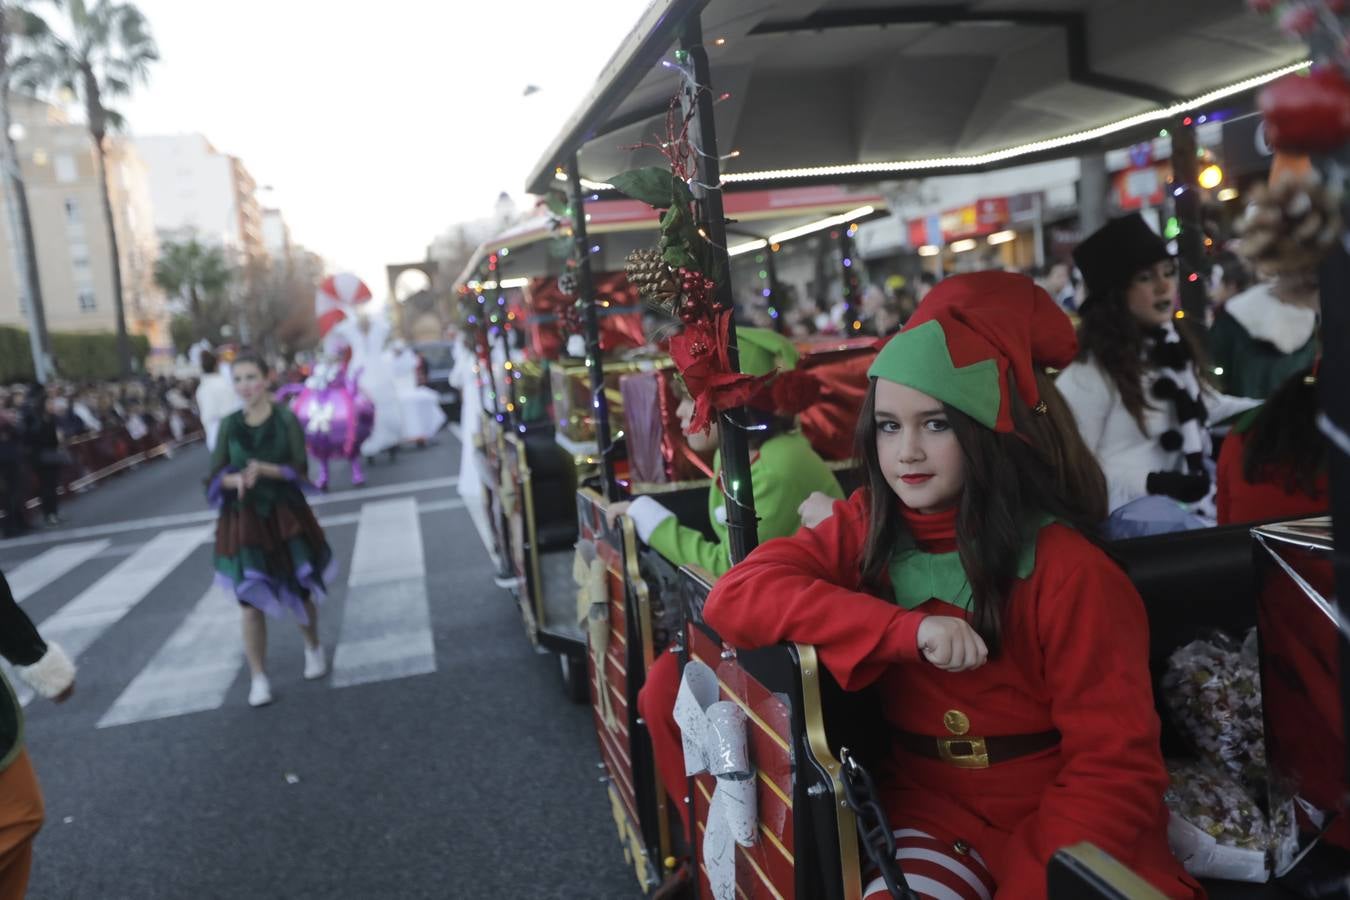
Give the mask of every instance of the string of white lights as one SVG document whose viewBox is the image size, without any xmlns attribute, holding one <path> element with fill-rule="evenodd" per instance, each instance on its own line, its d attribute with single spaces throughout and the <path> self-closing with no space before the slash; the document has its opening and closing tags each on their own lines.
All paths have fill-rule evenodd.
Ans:
<svg viewBox="0 0 1350 900">
<path fill-rule="evenodd" d="M 1192 99 L 1127 117 L 1099 126 L 1056 137 L 1034 141 L 986 153 L 872 163 L 863 163 L 740 172 L 724 174 L 721 181 L 726 184 L 771 180 L 784 181 L 814 178 L 860 175 L 882 175 L 916 170 L 976 168 L 1098 139 L 1143 125 L 1172 118 L 1184 112 L 1208 105 L 1261 86 L 1286 75 L 1308 68 L 1312 60 L 1304 60 L 1200 95 Z M 581 183 L 588 190 L 611 190 L 613 185 L 582 178 Z"/>
</svg>

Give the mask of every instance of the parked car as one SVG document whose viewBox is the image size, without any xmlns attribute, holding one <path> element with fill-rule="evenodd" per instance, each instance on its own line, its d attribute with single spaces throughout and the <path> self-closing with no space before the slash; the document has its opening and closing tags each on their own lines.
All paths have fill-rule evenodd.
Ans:
<svg viewBox="0 0 1350 900">
<path fill-rule="evenodd" d="M 453 343 L 448 341 L 417 342 L 412 348 L 425 362 L 425 385 L 437 392 L 442 407 L 453 421 L 457 416 L 460 400 L 459 391 L 450 385 L 449 380 L 454 365 L 456 349 Z"/>
</svg>

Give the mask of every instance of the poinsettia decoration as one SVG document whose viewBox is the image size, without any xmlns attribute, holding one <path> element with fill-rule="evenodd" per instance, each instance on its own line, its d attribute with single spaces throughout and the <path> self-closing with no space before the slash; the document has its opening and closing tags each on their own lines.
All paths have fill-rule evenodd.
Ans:
<svg viewBox="0 0 1350 900">
<path fill-rule="evenodd" d="M 771 376 L 754 377 L 733 371 L 727 348 L 733 313 L 718 302 L 716 289 L 725 276 L 723 258 L 698 226 L 692 189 L 693 153 L 688 136 L 690 118 L 680 113 L 678 99 L 672 100 L 666 120 L 667 137 L 658 143 L 638 145 L 660 151 L 669 165 L 644 167 L 614 175 L 608 181 L 618 192 L 645 203 L 659 212 L 660 238 L 657 247 L 630 253 L 625 266 L 629 281 L 637 287 L 644 302 L 682 321 L 683 331 L 669 340 L 670 354 L 696 403 L 691 428 L 706 432 L 716 413 L 742 406 L 767 391 Z"/>
</svg>

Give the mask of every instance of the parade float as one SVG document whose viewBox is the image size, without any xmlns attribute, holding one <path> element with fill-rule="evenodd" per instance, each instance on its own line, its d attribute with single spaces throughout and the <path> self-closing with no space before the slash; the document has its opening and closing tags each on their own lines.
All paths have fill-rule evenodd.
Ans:
<svg viewBox="0 0 1350 900">
<path fill-rule="evenodd" d="M 531 175 L 528 188 L 543 196 L 560 181 L 568 186 L 574 228 L 584 242 L 588 194 L 622 190 L 662 210 L 656 272 L 674 282 L 661 301 L 684 316 L 684 364 L 711 359 L 722 391 L 711 403 L 722 424 L 727 519 L 733 562 L 756 544 L 737 348 L 725 323 L 731 309 L 726 207 L 738 190 L 960 174 L 1118 147 L 1171 131 L 1183 313 L 1203 312 L 1205 302 L 1192 125 L 1209 115 L 1251 110 L 1259 88 L 1283 78 L 1262 104 L 1288 149 L 1308 153 L 1337 182 L 1347 118 L 1343 72 L 1290 79 L 1308 66 L 1305 34 L 1318 57 L 1338 69 L 1345 44 L 1337 3 L 1253 4 L 1279 16 L 1286 37 L 1264 19 L 1228 4 L 1096 6 L 1049 11 L 1023 4 L 860 8 L 826 1 L 748 11 L 733 3 L 663 0 L 652 4 Z M 631 524 L 607 525 L 605 508 L 626 495 L 604 466 L 597 484 L 577 494 L 583 544 L 574 560 L 579 604 L 586 614 L 594 720 L 616 825 L 644 892 L 668 884 L 684 853 L 695 863 L 694 896 L 861 898 L 864 868 L 880 872 L 892 897 L 913 897 L 893 859 L 894 841 L 866 774 L 883 733 L 866 698 L 842 692 L 808 645 L 742 651 L 724 644 L 700 617 L 712 577 L 687 568 L 669 585 L 647 577 Z M 1210 838 L 1210 859 L 1191 858 L 1213 897 L 1342 897 L 1347 855 L 1342 828 L 1350 770 L 1345 731 L 1350 694 L 1348 629 L 1330 577 L 1334 540 L 1328 520 L 1250 527 L 1236 526 L 1120 542 L 1114 548 L 1149 610 L 1165 754 L 1181 763 L 1212 759 L 1211 745 L 1232 744 L 1232 735 L 1210 723 L 1187 729 L 1182 694 L 1165 686 L 1176 655 L 1202 639 L 1282 686 L 1264 697 L 1221 677 L 1213 689 L 1247 714 L 1264 702 L 1266 755 L 1282 791 L 1230 806 L 1195 791 L 1172 806 Z M 689 778 L 693 827 L 683 835 L 659 785 L 636 695 L 655 654 L 669 651 L 713 681 L 696 690 L 705 715 L 723 703 L 742 729 L 735 754 Z M 1266 225 L 1286 252 L 1323 254 L 1324 378 L 1344 385 L 1350 311 L 1344 303 L 1350 261 L 1340 243 L 1314 245 L 1324 223 L 1289 242 L 1320 196 L 1266 206 Z M 1095 847 L 1079 844 L 1056 853 L 1045 875 L 1053 898 L 1158 896 L 1155 890 Z M 1344 392 L 1326 398 L 1322 429 L 1333 442 L 1333 508 L 1346 517 L 1350 479 Z M 722 818 L 718 796 L 732 783 L 749 781 L 759 813 L 751 822 Z M 592 351 L 587 358 L 604 459 L 607 433 L 604 359 Z M 589 351 L 596 344 L 595 305 L 585 253 L 577 266 Z M 1249 843 L 1257 828 L 1234 828 L 1225 814 L 1250 808 L 1285 840 Z M 671 645 L 660 647 L 656 592 L 677 614 Z M 1271 715 L 1276 698 L 1300 697 L 1304 715 Z M 1206 672 L 1203 653 L 1193 653 L 1190 674 Z M 695 507 L 678 514 L 697 528 L 701 512 Z M 1255 625 L 1263 646 L 1240 646 Z M 1306 645 L 1288 638 L 1292 630 L 1308 632 Z M 1218 633 L 1236 643 L 1223 651 Z"/>
</svg>

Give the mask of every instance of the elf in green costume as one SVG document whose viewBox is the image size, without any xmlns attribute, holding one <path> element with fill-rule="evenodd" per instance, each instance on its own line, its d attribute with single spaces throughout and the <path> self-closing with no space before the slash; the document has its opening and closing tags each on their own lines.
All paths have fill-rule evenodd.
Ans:
<svg viewBox="0 0 1350 900">
<path fill-rule="evenodd" d="M 835 476 L 795 426 L 793 417 L 803 409 L 781 407 L 770 411 L 751 409 L 752 424 L 748 433 L 751 456 L 751 477 L 759 540 L 790 536 L 801 526 L 799 507 L 815 491 L 840 500 L 844 496 Z M 731 568 L 727 535 L 726 498 L 723 491 L 720 453 L 714 451 L 713 470 L 717 481 L 709 490 L 708 509 L 716 539 L 711 541 L 698 530 L 681 524 L 670 510 L 648 495 L 610 506 L 611 519 L 625 513 L 633 520 L 639 537 L 674 565 L 696 565 L 719 577 Z M 686 780 L 680 731 L 672 715 L 681 677 L 677 655 L 662 652 L 649 671 L 638 698 L 639 708 L 648 726 L 662 782 L 688 826 L 688 809 L 683 802 Z M 766 329 L 738 327 L 736 331 L 741 371 L 754 376 L 794 371 L 800 356 L 787 338 Z M 705 432 L 688 433 L 694 410 L 694 399 L 685 397 L 678 410 L 692 450 L 703 453 L 717 450 L 720 437 L 716 422 Z M 811 400 L 808 392 L 790 406 Z"/>
<path fill-rule="evenodd" d="M 752 410 L 748 440 L 751 452 L 751 476 L 758 533 L 761 540 L 790 535 L 802 524 L 797 508 L 816 490 L 838 500 L 844 496 L 834 474 L 796 428 L 792 417 L 802 409 Z M 722 489 L 719 424 L 712 423 L 706 432 L 688 433 L 695 403 L 686 396 L 677 409 L 691 449 L 701 454 L 713 452 L 713 471 L 717 482 L 709 491 L 708 510 L 716 540 L 709 540 L 698 530 L 680 524 L 670 510 L 648 495 L 610 506 L 611 518 L 626 513 L 633 521 L 639 537 L 674 565 L 696 565 L 719 577 L 731 567 L 727 537 L 726 498 Z M 795 370 L 800 356 L 788 338 L 763 328 L 737 327 L 741 372 L 756 376 Z"/>
</svg>

